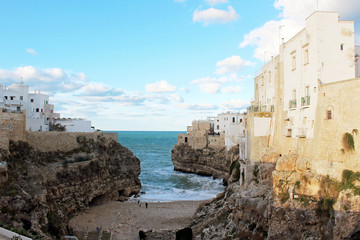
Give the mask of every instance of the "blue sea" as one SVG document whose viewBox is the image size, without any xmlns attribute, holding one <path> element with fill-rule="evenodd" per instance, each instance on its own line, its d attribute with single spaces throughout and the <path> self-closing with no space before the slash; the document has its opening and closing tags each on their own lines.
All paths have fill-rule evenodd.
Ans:
<svg viewBox="0 0 360 240">
<path fill-rule="evenodd" d="M 167 201 L 190 200 L 200 200 L 211 199 L 224 190 L 221 179 L 214 180 L 210 177 L 199 176 L 195 174 L 183 173 L 173 170 L 173 166 L 171 160 L 171 151 L 176 143 L 178 132 L 163 132 L 135 131 L 118 131 L 118 137 L 119 143 L 131 150 L 135 156 L 139 158 L 141 163 L 141 171 L 140 178 L 142 185 L 141 191 L 146 193 L 140 195 L 140 200 L 145 201 Z"/>
</svg>

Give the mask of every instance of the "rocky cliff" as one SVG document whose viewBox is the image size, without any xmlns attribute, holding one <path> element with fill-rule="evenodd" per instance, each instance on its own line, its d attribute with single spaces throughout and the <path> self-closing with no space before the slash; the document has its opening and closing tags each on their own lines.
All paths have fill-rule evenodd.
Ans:
<svg viewBox="0 0 360 240">
<path fill-rule="evenodd" d="M 189 145 L 185 144 L 177 144 L 173 149 L 171 153 L 172 160 L 175 170 L 185 172 L 208 176 L 212 176 L 215 178 L 220 178 L 227 179 L 229 176 L 229 171 L 231 163 L 237 159 L 238 159 L 239 153 L 238 147 L 234 147 L 227 152 L 225 148 L 219 149 L 206 148 L 200 149 L 192 149 Z"/>
<path fill-rule="evenodd" d="M 191 226 L 195 239 L 318 239 L 360 239 L 360 213 L 359 209 L 360 195 L 360 189 L 358 182 L 360 177 L 360 173 L 344 172 L 342 183 L 324 176 L 317 175 L 308 170 L 301 173 L 298 168 L 304 165 L 293 156 L 283 156 L 276 162 L 280 165 L 269 163 L 263 163 L 254 168 L 252 180 L 242 185 L 237 182 L 230 184 L 225 192 L 213 200 L 203 204 L 198 210 Z M 303 182 L 307 182 L 308 186 L 317 182 L 322 184 L 315 196 L 303 194 L 307 185 Z M 293 163 L 297 161 L 298 165 L 287 166 L 285 170 L 291 170 L 284 174 L 284 162 L 291 162 L 291 158 Z M 279 175 L 284 176 L 284 179 L 279 179 Z M 303 180 L 297 180 L 299 176 Z"/>
<path fill-rule="evenodd" d="M 72 232 L 67 227 L 67 222 L 72 215 L 92 205 L 109 199 L 116 200 L 139 192 L 141 185 L 138 177 L 140 173 L 140 161 L 128 150 L 112 139 L 99 135 L 95 140 L 80 136 L 76 139 L 79 147 L 67 152 L 63 151 L 41 152 L 33 148 L 27 142 L 11 142 L 9 152 L 2 151 L 1 160 L 6 161 L 7 175 L 0 184 L 0 222 L 10 225 L 15 228 L 24 229 L 36 236 L 42 236 L 53 239 Z"/>
</svg>

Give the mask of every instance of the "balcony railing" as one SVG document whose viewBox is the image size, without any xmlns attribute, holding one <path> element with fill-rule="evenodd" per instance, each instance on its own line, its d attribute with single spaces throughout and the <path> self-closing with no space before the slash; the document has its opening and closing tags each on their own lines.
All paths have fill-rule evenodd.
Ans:
<svg viewBox="0 0 360 240">
<path fill-rule="evenodd" d="M 297 107 L 297 103 L 296 99 L 292 99 L 294 100 L 290 100 L 289 103 L 289 108 L 291 109 L 292 108 L 296 108 Z"/>
<path fill-rule="evenodd" d="M 297 131 L 297 135 L 296 136 L 300 138 L 306 138 L 306 134 L 307 130 L 306 128 L 298 128 Z"/>
<path fill-rule="evenodd" d="M 302 97 L 301 100 L 301 106 L 309 106 L 310 104 L 310 96 L 304 96 L 306 97 Z"/>
<path fill-rule="evenodd" d="M 261 106 L 251 106 L 247 108 L 248 112 L 274 112 L 275 108 L 275 106 L 274 105 L 270 105 L 268 106 L 265 105 Z"/>
</svg>

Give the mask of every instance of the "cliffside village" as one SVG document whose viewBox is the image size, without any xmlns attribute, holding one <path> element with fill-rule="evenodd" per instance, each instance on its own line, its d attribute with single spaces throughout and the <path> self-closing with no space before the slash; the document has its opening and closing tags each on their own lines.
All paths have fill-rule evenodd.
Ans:
<svg viewBox="0 0 360 240">
<path fill-rule="evenodd" d="M 60 118 L 60 114 L 54 112 L 54 105 L 49 103 L 49 96 L 39 91 L 36 91 L 32 93 L 29 92 L 29 87 L 23 83 L 13 84 L 7 87 L 0 85 L 0 148 L 7 149 L 9 139 L 12 140 L 23 140 L 25 135 L 25 130 L 30 132 L 43 131 L 51 131 L 56 129 L 54 128 L 62 128 L 62 131 L 71 132 L 94 132 L 94 127 L 91 126 L 91 121 L 78 118 Z"/>
<path fill-rule="evenodd" d="M 254 99 L 246 112 L 238 113 L 227 112 L 220 114 L 216 117 L 210 117 L 206 120 L 193 121 L 192 126 L 187 127 L 187 133 L 178 135 L 177 145 L 187 144 L 194 149 L 211 148 L 224 148 L 229 149 L 238 145 L 241 165 L 241 181 L 245 180 L 251 175 L 252 167 L 258 163 L 272 160 L 269 155 L 276 153 L 277 157 L 292 154 L 296 154 L 305 171 L 310 170 L 322 176 L 329 176 L 339 180 L 344 169 L 360 171 L 360 137 L 358 133 L 360 128 L 360 78 L 359 65 L 360 46 L 354 46 L 354 21 L 341 21 L 337 12 L 315 12 L 306 19 L 305 27 L 289 40 L 280 45 L 279 54 L 264 65 L 254 79 Z"/>
</svg>

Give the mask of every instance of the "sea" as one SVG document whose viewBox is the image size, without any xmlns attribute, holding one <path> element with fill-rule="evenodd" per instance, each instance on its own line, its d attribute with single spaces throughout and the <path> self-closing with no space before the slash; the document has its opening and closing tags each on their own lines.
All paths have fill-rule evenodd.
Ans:
<svg viewBox="0 0 360 240">
<path fill-rule="evenodd" d="M 119 143 L 133 152 L 135 156 L 140 159 L 141 169 L 140 179 L 142 186 L 141 192 L 139 200 L 152 202 L 157 201 L 162 202 L 192 200 L 204 200 L 213 198 L 219 193 L 223 192 L 225 188 L 222 184 L 222 180 L 209 177 L 199 176 L 195 174 L 174 171 L 171 159 L 171 151 L 176 143 L 178 134 L 183 132 L 163 131 L 118 131 L 118 139 Z"/>
</svg>

